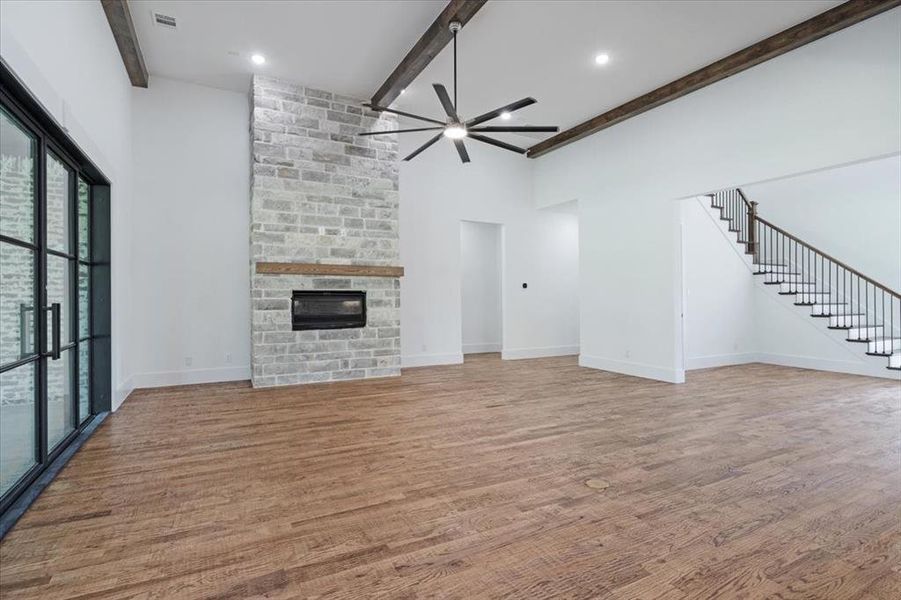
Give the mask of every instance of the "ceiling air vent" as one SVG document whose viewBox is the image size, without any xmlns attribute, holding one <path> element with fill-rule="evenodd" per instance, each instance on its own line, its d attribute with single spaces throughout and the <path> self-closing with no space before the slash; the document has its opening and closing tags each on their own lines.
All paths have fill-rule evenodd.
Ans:
<svg viewBox="0 0 901 600">
<path fill-rule="evenodd" d="M 175 17 L 156 12 L 153 12 L 152 14 L 155 25 L 165 28 L 171 29 L 175 29 L 177 25 Z"/>
</svg>

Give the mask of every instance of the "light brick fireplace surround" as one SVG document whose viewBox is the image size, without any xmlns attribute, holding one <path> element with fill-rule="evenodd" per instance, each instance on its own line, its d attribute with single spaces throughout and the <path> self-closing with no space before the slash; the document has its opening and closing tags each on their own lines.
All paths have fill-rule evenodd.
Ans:
<svg viewBox="0 0 901 600">
<path fill-rule="evenodd" d="M 400 268 L 374 271 L 366 266 L 389 267 L 398 265 L 398 172 L 396 136 L 358 137 L 359 132 L 397 128 L 395 117 L 362 109 L 361 102 L 283 80 L 256 76 L 253 81 L 251 234 L 252 354 L 252 383 L 256 387 L 400 375 Z M 362 328 L 312 331 L 292 331 L 291 301 L 293 290 L 362 290 L 366 292 L 367 325 Z"/>
</svg>

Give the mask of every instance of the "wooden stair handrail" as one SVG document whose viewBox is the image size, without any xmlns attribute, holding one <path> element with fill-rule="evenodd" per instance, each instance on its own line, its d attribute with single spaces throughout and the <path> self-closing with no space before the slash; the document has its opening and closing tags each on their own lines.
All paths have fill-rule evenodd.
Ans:
<svg viewBox="0 0 901 600">
<path fill-rule="evenodd" d="M 804 241 L 781 228 L 762 218 L 757 215 L 756 220 L 777 231 L 788 238 L 800 244 L 853 274 L 875 286 L 896 297 L 901 299 L 901 293 L 893 290 L 889 287 L 863 274 L 852 267 Z"/>
</svg>

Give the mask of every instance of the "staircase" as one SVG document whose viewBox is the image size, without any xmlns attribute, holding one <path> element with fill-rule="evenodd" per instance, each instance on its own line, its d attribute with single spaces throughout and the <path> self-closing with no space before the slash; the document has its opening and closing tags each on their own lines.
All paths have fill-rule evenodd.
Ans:
<svg viewBox="0 0 901 600">
<path fill-rule="evenodd" d="M 887 360 L 887 369 L 901 371 L 901 295 L 758 216 L 756 202 L 749 201 L 741 190 L 736 188 L 709 195 L 712 208 L 717 209 L 721 219 L 727 223 L 729 230 L 737 234 L 737 241 L 753 259 L 755 275 L 763 277 L 766 285 L 773 286 L 779 295 L 794 296 L 795 305 L 810 307 L 810 317 L 821 319 L 829 329 L 846 330 L 846 341 L 860 345 L 867 355 Z"/>
</svg>

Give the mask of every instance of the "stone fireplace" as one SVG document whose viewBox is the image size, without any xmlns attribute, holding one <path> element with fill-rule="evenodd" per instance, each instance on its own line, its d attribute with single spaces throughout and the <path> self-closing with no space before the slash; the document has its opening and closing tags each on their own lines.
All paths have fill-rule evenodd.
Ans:
<svg viewBox="0 0 901 600">
<path fill-rule="evenodd" d="M 362 109 L 360 101 L 279 79 L 255 76 L 253 86 L 252 137 L 253 141 L 251 218 L 252 380 L 254 387 L 400 375 L 400 311 L 398 237 L 398 185 L 397 140 L 393 137 L 357 137 L 358 132 L 396 128 L 396 118 Z M 297 298 L 311 298 L 310 291 L 330 292 L 322 297 L 340 297 L 340 292 L 356 293 L 364 302 L 365 325 L 352 327 L 296 328 L 294 314 Z"/>
</svg>

